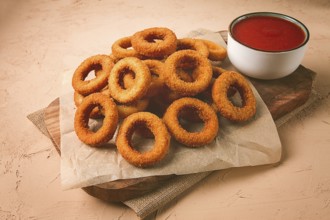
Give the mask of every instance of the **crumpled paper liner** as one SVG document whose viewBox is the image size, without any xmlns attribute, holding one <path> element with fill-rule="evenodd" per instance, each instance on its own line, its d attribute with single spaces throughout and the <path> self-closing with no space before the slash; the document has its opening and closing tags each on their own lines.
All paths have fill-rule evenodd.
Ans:
<svg viewBox="0 0 330 220">
<path fill-rule="evenodd" d="M 142 196 L 125 201 L 122 202 L 132 209 L 140 218 L 144 218 L 152 215 L 158 210 L 165 206 L 165 205 L 185 192 L 192 187 L 193 187 L 214 172 L 210 171 L 211 172 L 205 172 L 199 173 L 180 176 L 174 178 L 170 181 L 165 184 L 158 189 L 150 192 Z M 311 111 L 311 109 L 319 103 L 321 99 L 320 95 L 315 91 L 313 90 L 311 95 L 307 102 L 301 106 L 289 113 L 275 121 L 276 127 L 279 128 L 285 124 L 292 119 L 301 117 Z"/>
<path fill-rule="evenodd" d="M 177 176 L 173 178 L 165 184 L 159 187 L 158 189 L 141 196 L 122 202 L 129 207 L 141 218 L 152 216 L 154 212 L 161 208 L 174 199 L 207 177 L 207 176 L 213 172 L 209 171 L 211 172 L 206 172 Z M 312 93 L 308 101 L 303 105 L 297 108 L 288 114 L 279 119 L 275 121 L 277 128 L 281 127 L 291 119 L 297 117 L 302 117 L 302 115 L 305 115 L 322 99 L 316 91 L 312 91 Z M 27 118 L 34 123 L 41 132 L 48 137 L 51 138 L 46 127 L 44 120 L 44 109 L 41 109 L 28 115 Z"/>
<path fill-rule="evenodd" d="M 72 74 L 66 74 L 63 81 L 63 94 L 60 98 L 61 152 L 61 181 L 63 189 L 79 188 L 111 181 L 119 179 L 127 179 L 150 176 L 175 174 L 178 175 L 198 173 L 235 167 L 252 166 L 279 162 L 281 155 L 281 143 L 273 120 L 266 106 L 254 88 L 254 93 L 257 100 L 257 114 L 250 122 L 237 124 L 230 122 L 220 117 L 220 128 L 219 133 L 215 141 L 204 147 L 193 149 L 182 146 L 172 138 L 170 151 L 164 161 L 153 167 L 144 169 L 135 167 L 126 162 L 117 151 L 114 145 L 115 136 L 108 146 L 103 148 L 92 148 L 80 142 L 75 133 L 73 127 L 75 108 L 71 83 Z M 199 30 L 192 33 L 195 37 L 208 39 L 219 43 L 226 46 L 219 34 L 203 30 Z M 147 140 L 143 140 L 146 145 L 151 144 Z"/>
</svg>

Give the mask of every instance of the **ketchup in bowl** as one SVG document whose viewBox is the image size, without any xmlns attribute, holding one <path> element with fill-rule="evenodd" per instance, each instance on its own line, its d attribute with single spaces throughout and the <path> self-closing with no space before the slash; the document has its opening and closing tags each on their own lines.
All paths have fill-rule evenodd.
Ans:
<svg viewBox="0 0 330 220">
<path fill-rule="evenodd" d="M 266 51 L 285 51 L 294 49 L 302 45 L 306 38 L 304 31 L 299 26 L 292 22 L 285 19 L 279 17 L 265 16 L 254 16 L 242 20 L 235 24 L 233 28 L 233 37 L 238 41 L 245 45 L 255 49 Z"/>
<path fill-rule="evenodd" d="M 286 15 L 272 12 L 254 12 L 237 17 L 230 23 L 228 33 L 227 50 L 229 59 L 236 69 L 248 76 L 260 79 L 277 79 L 288 75 L 297 69 L 303 58 L 307 44 L 309 40 L 309 32 L 305 25 L 296 19 Z"/>
</svg>

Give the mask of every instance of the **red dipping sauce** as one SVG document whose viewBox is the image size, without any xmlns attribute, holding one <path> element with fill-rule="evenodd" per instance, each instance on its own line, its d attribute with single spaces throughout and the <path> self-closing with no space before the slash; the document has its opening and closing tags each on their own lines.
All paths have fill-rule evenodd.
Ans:
<svg viewBox="0 0 330 220">
<path fill-rule="evenodd" d="M 302 45 L 306 42 L 306 35 L 304 31 L 301 27 L 294 23 L 288 20 L 278 17 L 263 15 L 256 15 L 249 17 L 243 18 L 233 25 L 231 30 L 233 38 L 237 41 L 251 48 L 264 51 L 276 52 L 281 51 L 286 51 L 294 49 Z"/>
</svg>

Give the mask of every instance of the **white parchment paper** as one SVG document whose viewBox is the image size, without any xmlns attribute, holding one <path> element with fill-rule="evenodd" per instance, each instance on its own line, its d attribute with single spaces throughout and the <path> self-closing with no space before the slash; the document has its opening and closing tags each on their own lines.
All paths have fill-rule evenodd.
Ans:
<svg viewBox="0 0 330 220">
<path fill-rule="evenodd" d="M 62 95 L 60 98 L 60 119 L 61 141 L 61 181 L 63 189 L 79 188 L 111 181 L 119 179 L 127 179 L 150 176 L 175 174 L 180 175 L 208 171 L 224 169 L 232 167 L 254 166 L 274 163 L 279 161 L 281 156 L 281 143 L 273 120 L 266 106 L 255 89 L 253 88 L 257 101 L 257 113 L 253 119 L 246 123 L 232 123 L 221 117 L 219 121 L 220 129 L 217 137 L 212 143 L 206 146 L 198 148 L 187 148 L 178 143 L 172 138 L 170 150 L 167 156 L 162 162 L 151 168 L 138 168 L 131 165 L 123 159 L 116 149 L 114 144 L 115 136 L 105 148 L 92 148 L 80 142 L 75 133 L 73 126 L 75 110 L 71 80 L 72 74 L 65 74 L 63 81 Z M 189 33 L 189 37 L 203 38 L 211 40 L 225 46 L 225 44 L 220 35 L 206 30 L 199 30 Z M 151 145 L 151 140 L 141 139 L 141 145 Z M 227 68 L 231 68 L 226 61 Z M 94 123 L 100 123 L 95 120 Z"/>
</svg>

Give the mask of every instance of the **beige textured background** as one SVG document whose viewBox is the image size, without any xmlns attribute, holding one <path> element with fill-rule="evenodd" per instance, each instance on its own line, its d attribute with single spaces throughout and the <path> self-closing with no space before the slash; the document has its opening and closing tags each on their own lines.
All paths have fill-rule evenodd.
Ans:
<svg viewBox="0 0 330 220">
<path fill-rule="evenodd" d="M 180 38 L 193 29 L 204 28 L 216 31 L 226 29 L 231 20 L 244 13 L 256 11 L 273 11 L 287 14 L 304 22 L 311 32 L 309 48 L 302 64 L 318 73 L 314 88 L 322 95 L 322 100 L 316 105 L 279 129 L 284 155 L 281 163 L 277 167 L 267 166 L 227 170 L 213 174 L 184 195 L 173 201 L 153 216 L 157 219 L 251 219 L 328 219 L 330 215 L 330 177 L 329 170 L 330 140 L 329 136 L 330 126 L 330 76 L 329 72 L 330 62 L 330 4 L 328 0 L 318 1 L 303 0 L 279 1 L 204 1 L 78 1 L 68 0 L 50 1 L 32 0 L 28 1 L 2 0 L 0 4 L 0 187 L 0 219 L 137 219 L 135 213 L 125 206 L 117 204 L 107 204 L 91 197 L 81 190 L 62 191 L 60 186 L 59 169 L 59 158 L 50 140 L 43 136 L 25 116 L 46 106 L 60 94 L 60 83 L 64 73 L 70 74 L 82 59 L 96 53 L 109 53 L 112 42 L 120 37 L 129 35 L 140 29 L 153 26 L 166 26 L 173 29 Z"/>
</svg>

